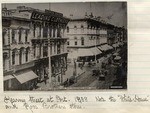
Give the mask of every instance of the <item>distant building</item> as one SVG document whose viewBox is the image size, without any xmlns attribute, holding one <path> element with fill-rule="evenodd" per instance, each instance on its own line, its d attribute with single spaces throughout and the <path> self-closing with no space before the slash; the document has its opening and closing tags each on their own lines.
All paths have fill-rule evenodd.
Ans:
<svg viewBox="0 0 150 113">
<path fill-rule="evenodd" d="M 107 23 L 103 22 L 105 21 L 100 21 L 100 19 L 92 17 L 87 17 L 87 14 L 85 18 L 73 19 L 68 23 L 66 33 L 67 31 L 67 36 L 69 39 L 67 42 L 68 46 L 68 50 L 69 54 L 68 58 L 70 61 L 74 61 L 71 59 L 77 59 L 77 61 L 83 61 L 87 62 L 90 61 L 94 61 L 98 59 L 102 56 L 102 51 L 112 50 L 113 48 L 107 44 L 108 42 L 107 43 L 108 38 Z"/>
<path fill-rule="evenodd" d="M 63 82 L 62 78 L 67 68 L 67 39 L 65 36 L 65 29 L 69 19 L 63 17 L 63 14 L 48 10 L 42 11 L 28 7 L 22 6 L 17 7 L 17 9 L 7 10 L 7 8 L 3 8 L 2 12 L 3 46 L 3 57 L 4 79 L 4 90 L 24 90 L 31 89 L 33 85 L 36 85 L 37 81 L 41 82 L 47 79 L 48 83 L 54 85 L 58 85 Z"/>
</svg>

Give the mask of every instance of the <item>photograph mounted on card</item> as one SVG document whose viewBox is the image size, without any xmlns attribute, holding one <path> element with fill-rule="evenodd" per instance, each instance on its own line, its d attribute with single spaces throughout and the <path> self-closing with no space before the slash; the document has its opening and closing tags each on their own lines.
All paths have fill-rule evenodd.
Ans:
<svg viewBox="0 0 150 113">
<path fill-rule="evenodd" d="M 117 89 L 127 89 L 127 2 L 75 2 L 61 3 L 2 3 L 2 29 L 3 61 L 3 81 L 4 91 L 38 91 L 71 90 L 88 90 Z"/>
</svg>

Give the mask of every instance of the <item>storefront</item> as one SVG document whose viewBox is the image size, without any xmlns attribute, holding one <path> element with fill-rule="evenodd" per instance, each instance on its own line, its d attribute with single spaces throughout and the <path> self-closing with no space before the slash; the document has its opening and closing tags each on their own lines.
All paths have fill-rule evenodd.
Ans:
<svg viewBox="0 0 150 113">
<path fill-rule="evenodd" d="M 36 86 L 37 82 L 37 80 L 38 76 L 31 70 L 25 70 L 23 71 L 17 72 L 14 74 L 13 75 L 20 84 L 18 87 L 18 90 L 31 90 Z"/>
<path fill-rule="evenodd" d="M 103 52 L 102 55 L 105 55 L 111 52 L 112 50 L 113 52 L 113 47 L 107 44 L 103 44 L 105 45 L 97 46 L 99 47 L 97 48 Z"/>
<path fill-rule="evenodd" d="M 79 51 L 77 51 L 73 54 L 77 54 L 76 55 L 77 62 L 84 62 L 95 61 L 96 58 L 96 60 L 100 58 L 102 53 L 97 47 L 93 47 L 91 48 L 81 48 L 77 50 Z"/>
<path fill-rule="evenodd" d="M 67 52 L 66 54 L 62 54 L 53 56 L 51 58 L 51 62 L 52 76 L 52 84 L 53 82 L 56 86 L 63 82 L 63 76 L 64 76 L 67 69 Z"/>
<path fill-rule="evenodd" d="M 42 58 L 44 59 L 39 59 L 35 61 L 34 71 L 38 77 L 38 82 L 41 82 L 47 78 L 48 78 L 48 67 L 49 69 L 48 65 L 49 61 L 48 63 L 48 58 Z"/>
</svg>

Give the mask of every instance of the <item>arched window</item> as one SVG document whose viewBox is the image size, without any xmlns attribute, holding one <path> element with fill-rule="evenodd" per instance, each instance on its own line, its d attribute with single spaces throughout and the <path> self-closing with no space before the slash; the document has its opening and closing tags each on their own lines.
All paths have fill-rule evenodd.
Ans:
<svg viewBox="0 0 150 113">
<path fill-rule="evenodd" d="M 27 63 L 29 59 L 29 52 L 30 48 L 28 48 L 30 47 L 26 48 L 26 54 L 25 57 Z"/>
<path fill-rule="evenodd" d="M 74 42 L 75 40 L 74 45 L 77 45 L 77 37 L 74 37 Z"/>
<path fill-rule="evenodd" d="M 84 37 L 81 37 L 81 45 L 84 45 Z"/>
<path fill-rule="evenodd" d="M 67 25 L 67 33 L 69 33 L 69 27 Z"/>
<path fill-rule="evenodd" d="M 24 48 L 22 48 L 20 49 L 19 60 L 19 64 L 22 64 L 24 60 L 23 59 L 24 57 L 23 56 Z"/>
<path fill-rule="evenodd" d="M 12 53 L 12 65 L 15 65 L 15 50 L 13 50 Z"/>
<path fill-rule="evenodd" d="M 14 29 L 12 29 L 12 43 L 15 43 L 16 42 L 15 37 L 15 33 L 16 33 Z"/>
<path fill-rule="evenodd" d="M 84 27 L 85 26 L 81 25 L 81 33 L 84 33 Z"/>
<path fill-rule="evenodd" d="M 19 33 L 18 31 L 19 37 L 19 44 L 22 40 L 21 39 L 22 32 L 22 29 L 19 29 Z"/>
<path fill-rule="evenodd" d="M 27 44 L 28 40 L 28 30 L 25 30 L 25 41 Z"/>
</svg>

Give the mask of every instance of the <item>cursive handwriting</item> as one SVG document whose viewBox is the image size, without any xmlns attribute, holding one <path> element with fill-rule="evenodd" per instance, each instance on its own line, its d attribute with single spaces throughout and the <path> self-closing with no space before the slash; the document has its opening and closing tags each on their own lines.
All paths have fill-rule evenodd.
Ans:
<svg viewBox="0 0 150 113">
<path fill-rule="evenodd" d="M 140 97 L 136 95 L 135 95 L 132 97 L 128 95 L 124 95 L 126 94 L 122 95 L 118 95 L 119 99 L 120 97 L 121 102 L 148 102 L 149 100 L 148 101 L 148 96 L 146 97 Z"/>
<path fill-rule="evenodd" d="M 145 95 L 130 95 L 125 94 L 121 95 L 113 95 L 115 96 L 110 95 L 106 95 L 102 96 L 102 95 L 95 96 L 91 98 L 87 96 L 83 96 L 77 95 L 70 98 L 66 96 L 58 95 L 50 95 L 42 97 L 38 97 L 31 95 L 30 95 L 26 98 L 14 97 L 8 96 L 4 96 L 4 103 L 5 109 L 23 109 L 20 107 L 24 107 L 27 110 L 31 110 L 29 111 L 34 112 L 34 110 L 41 109 L 68 109 L 83 109 L 87 107 L 88 103 L 95 102 L 99 103 L 112 102 L 112 103 L 119 102 L 150 102 L 150 101 L 149 95 L 143 96 Z"/>
</svg>

